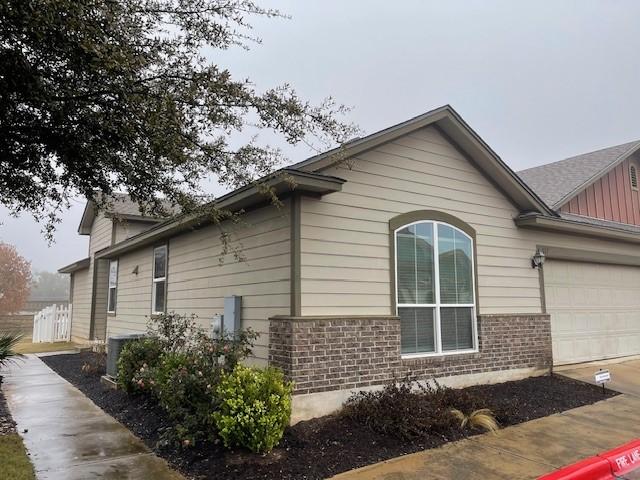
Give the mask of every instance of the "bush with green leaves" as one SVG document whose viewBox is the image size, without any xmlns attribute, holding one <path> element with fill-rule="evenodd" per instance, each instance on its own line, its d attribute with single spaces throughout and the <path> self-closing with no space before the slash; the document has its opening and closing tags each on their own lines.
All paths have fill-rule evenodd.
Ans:
<svg viewBox="0 0 640 480">
<path fill-rule="evenodd" d="M 148 336 L 156 338 L 162 345 L 164 352 L 175 352 L 184 351 L 191 347 L 195 338 L 201 331 L 196 322 L 196 314 L 184 315 L 174 312 L 169 312 L 152 316 L 149 321 L 147 327 L 147 332 Z"/>
<path fill-rule="evenodd" d="M 211 414 L 217 407 L 217 400 L 215 394 L 215 389 L 219 382 L 222 372 L 221 368 L 214 368 L 202 357 L 195 353 L 169 352 L 164 355 L 158 365 L 150 371 L 146 378 L 142 374 L 138 376 L 140 381 L 144 381 L 174 424 L 173 428 L 164 435 L 164 441 L 178 444 L 184 447 L 192 446 L 204 440 L 212 440 L 215 436 L 215 427 Z"/>
<path fill-rule="evenodd" d="M 130 342 L 124 347 L 119 360 L 119 372 L 118 381 L 127 392 L 143 392 L 154 397 L 175 425 L 163 435 L 163 441 L 178 444 L 184 447 L 192 446 L 202 441 L 213 440 L 216 434 L 216 427 L 213 414 L 219 407 L 221 401 L 216 392 L 224 375 L 233 371 L 239 363 L 251 354 L 254 342 L 258 334 L 249 328 L 231 334 L 227 333 L 212 338 L 197 324 L 195 315 L 183 315 L 172 312 L 152 317 L 148 326 L 148 338 Z"/>
<path fill-rule="evenodd" d="M 16 346 L 22 338 L 22 334 L 6 333 L 0 333 L 0 367 L 4 366 L 9 363 L 22 356 L 14 350 Z"/>
<path fill-rule="evenodd" d="M 120 387 L 128 393 L 139 392 L 148 390 L 148 386 L 143 380 L 151 369 L 152 369 L 159 363 L 163 353 L 163 344 L 154 338 L 142 338 L 127 342 L 123 347 L 118 360 L 118 383 Z"/>
<path fill-rule="evenodd" d="M 244 447 L 254 452 L 269 452 L 279 443 L 289 422 L 291 413 L 291 397 L 294 384 L 285 381 L 282 372 L 274 368 L 258 369 L 237 365 L 232 372 L 224 375 L 216 391 L 220 403 L 218 410 L 212 413 L 218 433 L 227 447 Z"/>
</svg>

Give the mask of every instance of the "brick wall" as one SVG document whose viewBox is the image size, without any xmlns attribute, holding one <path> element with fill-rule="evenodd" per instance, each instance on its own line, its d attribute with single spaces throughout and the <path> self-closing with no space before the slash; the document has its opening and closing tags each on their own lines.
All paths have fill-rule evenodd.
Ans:
<svg viewBox="0 0 640 480">
<path fill-rule="evenodd" d="M 396 316 L 356 317 L 274 317 L 270 319 L 270 335 L 269 358 L 270 364 L 281 368 L 287 377 L 296 382 L 295 393 L 302 394 L 342 389 L 350 389 L 378 385 L 407 374 L 419 380 L 442 377 L 523 368 L 549 368 L 552 364 L 550 316 L 542 314 L 519 314 L 515 315 L 482 315 L 478 317 L 479 352 L 475 353 L 406 359 L 400 357 L 400 322 Z"/>
</svg>

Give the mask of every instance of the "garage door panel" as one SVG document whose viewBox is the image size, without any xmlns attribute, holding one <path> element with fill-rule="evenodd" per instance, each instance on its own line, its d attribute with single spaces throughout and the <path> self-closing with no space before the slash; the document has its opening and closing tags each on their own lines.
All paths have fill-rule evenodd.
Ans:
<svg viewBox="0 0 640 480">
<path fill-rule="evenodd" d="M 548 311 L 551 315 L 551 327 L 554 361 L 557 365 L 640 354 L 640 268 L 615 265 L 595 264 L 563 261 L 550 259 L 544 265 L 545 295 Z"/>
</svg>

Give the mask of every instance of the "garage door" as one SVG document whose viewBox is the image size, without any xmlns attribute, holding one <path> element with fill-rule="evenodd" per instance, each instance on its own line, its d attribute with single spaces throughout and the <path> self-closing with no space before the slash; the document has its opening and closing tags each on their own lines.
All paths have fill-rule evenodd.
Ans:
<svg viewBox="0 0 640 480">
<path fill-rule="evenodd" d="M 640 268 L 614 265 L 573 262 L 548 259 L 544 266 L 544 276 L 547 310 L 551 315 L 551 323 L 554 364 L 566 364 L 640 354 Z"/>
</svg>

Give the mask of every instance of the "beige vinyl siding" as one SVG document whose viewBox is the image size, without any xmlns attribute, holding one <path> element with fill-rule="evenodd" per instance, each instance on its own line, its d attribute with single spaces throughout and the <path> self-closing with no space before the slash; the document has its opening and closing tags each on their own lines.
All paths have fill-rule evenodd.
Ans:
<svg viewBox="0 0 640 480">
<path fill-rule="evenodd" d="M 167 310 L 186 314 L 195 313 L 204 327 L 209 327 L 212 316 L 223 311 L 224 296 L 235 295 L 242 296 L 242 327 L 251 327 L 261 334 L 253 353 L 261 361 L 266 361 L 268 342 L 268 318 L 274 315 L 290 314 L 290 202 L 285 200 L 285 206 L 279 209 L 273 206 L 267 206 L 244 214 L 239 224 L 224 223 L 223 230 L 231 236 L 230 248 L 239 250 L 245 261 L 237 261 L 232 251 L 224 256 L 219 227 L 210 226 L 171 238 L 169 242 L 168 265 Z M 140 331 L 144 331 L 151 306 L 151 270 L 152 248 L 123 255 L 119 260 L 118 303 L 116 316 L 109 319 L 109 334 Z M 130 273 L 137 264 L 140 268 L 137 277 Z"/>
<path fill-rule="evenodd" d="M 100 260 L 94 260 L 93 266 L 96 272 L 95 279 L 95 288 L 94 297 L 95 295 L 94 326 L 94 338 L 102 340 L 106 339 L 107 306 L 108 288 L 108 281 L 109 261 L 102 259 Z"/>
<path fill-rule="evenodd" d="M 115 234 L 114 239 L 116 244 L 126 239 L 139 234 L 151 228 L 156 225 L 156 223 L 150 222 L 143 222 L 127 220 L 116 222 L 115 230 Z"/>
<path fill-rule="evenodd" d="M 343 190 L 317 199 L 303 197 L 301 209 L 301 302 L 303 315 L 391 314 L 391 288 L 389 220 L 398 215 L 417 210 L 438 210 L 455 216 L 468 223 L 476 230 L 478 301 L 480 314 L 521 313 L 538 313 L 542 310 L 538 271 L 531 268 L 531 258 L 538 245 L 617 254 L 637 255 L 637 247 L 618 242 L 518 228 L 513 220 L 520 212 L 490 181 L 433 127 L 427 127 L 366 152 L 322 172 L 346 179 Z"/>
<path fill-rule="evenodd" d="M 73 278 L 73 289 L 71 298 L 72 310 L 72 317 L 71 334 L 74 339 L 87 339 L 89 334 L 89 321 L 91 306 L 91 283 L 89 279 L 89 268 L 77 271 L 72 274 Z"/>
<path fill-rule="evenodd" d="M 417 210 L 437 210 L 451 214 L 470 224 L 477 231 L 478 281 L 480 313 L 540 312 L 541 307 L 537 272 L 530 268 L 530 257 L 535 249 L 535 243 L 527 240 L 526 233 L 519 231 L 512 220 L 519 211 L 492 183 L 433 127 L 428 127 L 362 154 L 324 172 L 347 180 L 342 191 L 318 199 L 304 198 L 302 203 L 301 226 L 301 283 L 303 315 L 374 314 L 391 314 L 391 288 L 389 220 L 397 215 Z"/>
<path fill-rule="evenodd" d="M 88 271 L 89 284 L 90 284 L 93 297 L 95 297 L 94 312 L 94 330 L 93 334 L 94 338 L 105 339 L 106 319 L 106 296 L 108 285 L 108 262 L 103 260 L 96 263 L 94 256 L 96 252 L 105 248 L 111 245 L 112 237 L 112 221 L 100 213 L 95 217 L 92 227 L 90 236 L 89 249 L 90 263 Z M 81 328 L 86 329 L 87 335 L 87 339 L 90 331 L 90 318 L 79 320 L 87 324 Z M 93 289 L 95 285 L 95 292 Z"/>
<path fill-rule="evenodd" d="M 152 247 L 146 247 L 127 254 L 118 259 L 118 274 L 116 314 L 108 316 L 107 336 L 129 333 L 141 333 L 145 331 L 151 310 L 152 256 Z M 137 273 L 133 272 L 137 269 Z"/>
</svg>

